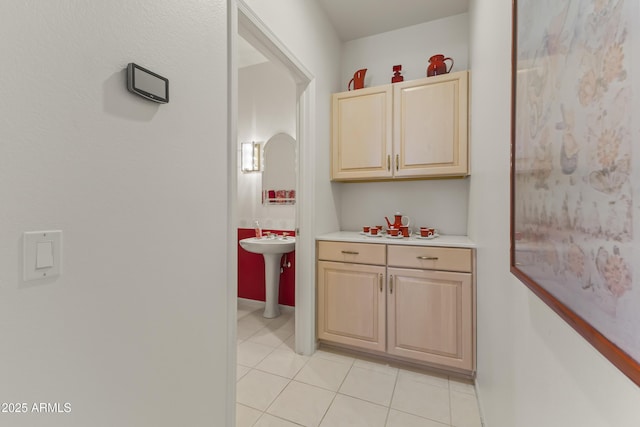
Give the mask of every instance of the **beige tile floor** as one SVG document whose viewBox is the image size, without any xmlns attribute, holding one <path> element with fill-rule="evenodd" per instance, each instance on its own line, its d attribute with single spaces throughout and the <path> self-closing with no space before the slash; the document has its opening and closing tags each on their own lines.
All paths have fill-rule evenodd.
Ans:
<svg viewBox="0 0 640 427">
<path fill-rule="evenodd" d="M 470 382 L 455 378 L 407 368 L 348 354 L 325 350 L 319 350 L 309 357 L 296 354 L 294 350 L 294 311 L 287 311 L 275 319 L 262 318 L 263 303 L 239 299 L 238 308 L 237 407 L 237 426 L 276 427 L 298 426 L 323 427 L 482 427 L 474 387 Z"/>
</svg>

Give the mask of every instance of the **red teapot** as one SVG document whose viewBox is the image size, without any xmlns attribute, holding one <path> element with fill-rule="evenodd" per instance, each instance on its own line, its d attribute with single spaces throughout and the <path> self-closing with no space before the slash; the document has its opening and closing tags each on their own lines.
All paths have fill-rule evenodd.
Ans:
<svg viewBox="0 0 640 427">
<path fill-rule="evenodd" d="M 403 215 L 399 212 L 396 212 L 394 216 L 394 223 L 391 223 L 389 219 L 386 217 L 384 217 L 387 223 L 389 228 L 400 229 L 401 226 L 409 226 L 410 224 L 410 218 L 407 216 Z M 404 219 L 406 219 L 406 223 L 402 223 Z"/>
<path fill-rule="evenodd" d="M 429 58 L 429 65 L 427 68 L 427 77 L 449 73 L 453 66 L 454 62 L 452 58 L 446 57 L 445 59 L 444 55 L 438 54 L 433 56 Z M 452 62 L 448 70 L 445 62 L 443 62 L 448 60 Z"/>
</svg>

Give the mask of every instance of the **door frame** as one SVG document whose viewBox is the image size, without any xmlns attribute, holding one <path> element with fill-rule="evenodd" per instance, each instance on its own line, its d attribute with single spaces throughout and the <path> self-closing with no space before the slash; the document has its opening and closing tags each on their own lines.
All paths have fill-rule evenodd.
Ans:
<svg viewBox="0 0 640 427">
<path fill-rule="evenodd" d="M 315 101 L 316 84 L 314 77 L 243 0 L 228 0 L 228 94 L 228 161 L 229 165 L 227 207 L 229 222 L 229 231 L 227 245 L 228 261 L 227 265 L 228 289 L 227 369 L 228 421 L 235 426 L 237 319 L 237 232 L 237 170 L 238 164 L 237 131 L 238 99 L 237 39 L 240 34 L 268 59 L 288 70 L 296 85 L 297 104 L 296 123 L 297 158 L 296 215 L 295 330 L 295 352 L 309 356 L 316 350 L 315 327 L 315 241 L 314 237 L 315 221 L 313 176 L 315 167 L 314 157 Z"/>
</svg>

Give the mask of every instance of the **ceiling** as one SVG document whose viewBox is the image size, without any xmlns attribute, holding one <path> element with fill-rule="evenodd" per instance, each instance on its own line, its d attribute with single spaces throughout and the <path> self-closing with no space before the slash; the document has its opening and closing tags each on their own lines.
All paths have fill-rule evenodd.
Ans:
<svg viewBox="0 0 640 427">
<path fill-rule="evenodd" d="M 390 31 L 467 12 L 470 0 L 316 0 L 325 11 L 336 32 L 343 42 Z M 238 37 L 238 67 L 240 68 L 264 62 L 268 60 L 241 37 Z"/>
<path fill-rule="evenodd" d="M 239 35 L 237 45 L 237 51 L 238 55 L 237 58 L 238 62 L 237 67 L 240 68 L 246 67 L 268 61 L 266 57 L 263 55 L 250 44 L 241 36 Z"/>
<path fill-rule="evenodd" d="M 463 13 L 468 11 L 469 0 L 335 0 L 317 0 L 328 16 L 340 38 L 344 42 L 417 24 Z"/>
</svg>

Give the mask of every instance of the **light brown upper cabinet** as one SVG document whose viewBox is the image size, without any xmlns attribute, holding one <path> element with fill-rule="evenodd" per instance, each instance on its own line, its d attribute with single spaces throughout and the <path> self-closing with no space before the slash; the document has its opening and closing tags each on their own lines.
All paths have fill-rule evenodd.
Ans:
<svg viewBox="0 0 640 427">
<path fill-rule="evenodd" d="M 346 92 L 333 94 L 332 105 L 332 165 L 331 178 L 335 181 L 359 181 L 468 176 L 468 71 L 463 71 L 438 76 Z"/>
<path fill-rule="evenodd" d="M 391 160 L 392 154 L 392 119 L 393 115 L 392 94 L 392 85 L 381 86 L 334 94 L 332 105 L 332 180 L 360 180 L 387 179 L 392 178 Z"/>
</svg>

